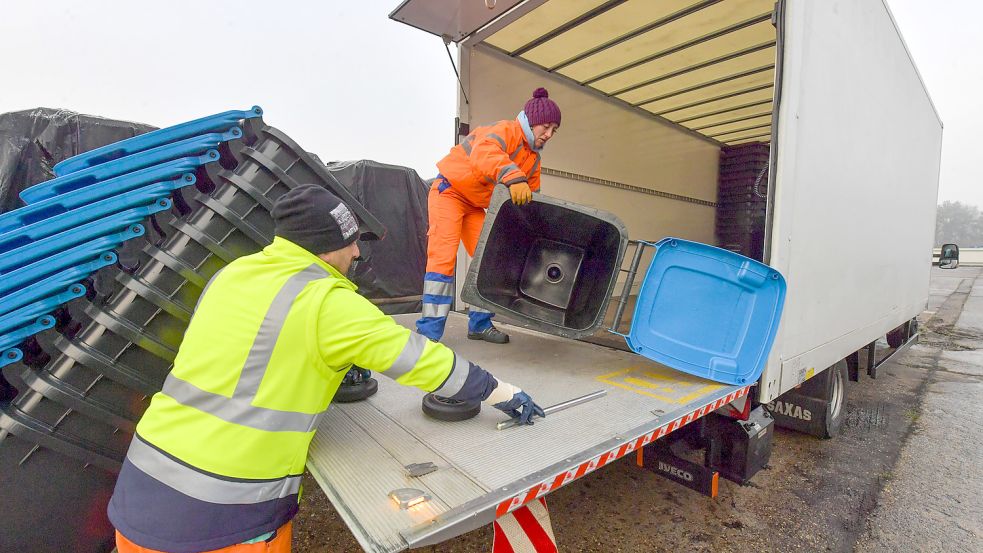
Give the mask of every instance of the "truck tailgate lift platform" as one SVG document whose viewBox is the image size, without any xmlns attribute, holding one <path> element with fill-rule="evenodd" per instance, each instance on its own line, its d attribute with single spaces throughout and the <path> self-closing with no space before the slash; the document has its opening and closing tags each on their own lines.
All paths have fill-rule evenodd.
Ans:
<svg viewBox="0 0 983 553">
<path fill-rule="evenodd" d="M 443 422 L 427 418 L 420 409 L 422 392 L 380 377 L 379 394 L 354 404 L 332 404 L 312 443 L 307 466 L 364 549 L 374 552 L 394 552 L 438 543 L 490 523 L 494 519 L 626 455 L 748 393 L 749 386 L 728 386 L 681 373 L 631 353 L 511 327 L 511 344 L 501 346 L 465 339 L 467 320 L 463 315 L 451 312 L 444 341 L 449 347 L 501 378 L 531 392 L 541 405 L 550 405 L 606 388 L 604 397 L 537 421 L 533 426 L 497 431 L 496 424 L 507 417 L 495 409 L 484 408 L 476 418 L 461 422 Z M 393 490 L 412 487 L 428 494 L 431 499 L 403 511 L 388 496 Z M 412 478 L 405 465 L 433 462 L 438 470 Z M 395 316 L 398 322 L 411 328 L 417 314 Z"/>
</svg>

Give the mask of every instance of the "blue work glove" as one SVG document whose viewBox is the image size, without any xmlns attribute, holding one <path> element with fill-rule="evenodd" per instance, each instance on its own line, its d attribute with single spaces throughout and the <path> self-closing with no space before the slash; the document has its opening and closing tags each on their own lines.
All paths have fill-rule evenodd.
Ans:
<svg viewBox="0 0 983 553">
<path fill-rule="evenodd" d="M 522 425 L 526 424 L 533 425 L 532 416 L 545 417 L 545 413 L 541 407 L 535 403 L 529 395 L 522 391 L 518 391 L 510 400 L 494 404 L 493 407 L 503 411 L 511 417 L 518 419 L 518 424 Z"/>
</svg>

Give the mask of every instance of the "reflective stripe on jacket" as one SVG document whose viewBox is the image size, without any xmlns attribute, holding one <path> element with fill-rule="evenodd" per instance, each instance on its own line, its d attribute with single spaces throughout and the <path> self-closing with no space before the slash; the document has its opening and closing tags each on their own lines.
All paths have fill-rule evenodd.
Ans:
<svg viewBox="0 0 983 553">
<path fill-rule="evenodd" d="M 453 147 L 449 153 L 437 163 L 440 174 L 449 181 L 454 189 L 476 207 L 487 208 L 495 185 L 502 184 L 508 186 L 521 182 L 527 182 L 533 192 L 540 189 L 540 154 L 534 151 L 527 142 L 520 123 L 516 120 L 504 120 L 489 126 L 475 128 L 460 144 Z"/>
<path fill-rule="evenodd" d="M 355 286 L 329 264 L 279 236 L 263 251 L 234 261 L 214 276 L 201 296 L 169 376 L 138 425 L 109 508 L 110 518 L 123 535 L 142 546 L 167 551 L 201 551 L 238 543 L 279 527 L 294 515 L 308 449 L 317 424 L 352 363 L 394 378 L 398 382 L 450 397 L 460 393 L 474 395 L 477 384 L 493 388 L 494 379 L 447 348 L 407 330 L 355 292 Z"/>
</svg>

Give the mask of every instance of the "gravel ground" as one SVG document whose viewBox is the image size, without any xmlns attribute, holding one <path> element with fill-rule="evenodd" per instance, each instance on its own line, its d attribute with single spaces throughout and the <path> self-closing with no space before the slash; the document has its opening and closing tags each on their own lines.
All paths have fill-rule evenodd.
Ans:
<svg viewBox="0 0 983 553">
<path fill-rule="evenodd" d="M 880 504 L 868 521 L 866 531 L 858 543 L 858 552 L 920 551 L 983 552 L 983 422 L 983 411 L 979 401 L 983 394 L 983 279 L 977 279 L 978 274 L 966 274 L 929 324 L 923 343 L 904 362 L 927 371 L 929 375 L 913 429 L 894 470 L 896 477 L 881 493 Z"/>
</svg>

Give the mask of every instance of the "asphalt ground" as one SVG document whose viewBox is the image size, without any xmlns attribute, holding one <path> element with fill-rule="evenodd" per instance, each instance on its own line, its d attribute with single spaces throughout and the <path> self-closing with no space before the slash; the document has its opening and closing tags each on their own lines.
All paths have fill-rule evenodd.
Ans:
<svg viewBox="0 0 983 553">
<path fill-rule="evenodd" d="M 549 495 L 547 499 L 560 552 L 802 551 L 865 552 L 922 551 L 983 552 L 983 545 L 983 357 L 983 280 L 980 267 L 964 267 L 954 270 L 933 269 L 929 307 L 919 318 L 922 330 L 920 343 L 879 368 L 876 380 L 862 373 L 860 382 L 848 382 L 844 430 L 835 440 L 821 440 L 778 428 L 769 464 L 746 487 L 721 479 L 718 498 L 709 499 L 623 460 L 607 466 Z M 306 477 L 300 515 L 295 520 L 294 550 L 301 553 L 361 551 L 356 541 L 311 477 Z M 490 552 L 493 534 L 490 525 L 423 551 L 444 552 Z M 890 352 L 885 343 L 880 343 L 881 356 Z M 366 467 L 366 478 L 371 478 L 371 467 Z"/>
</svg>

